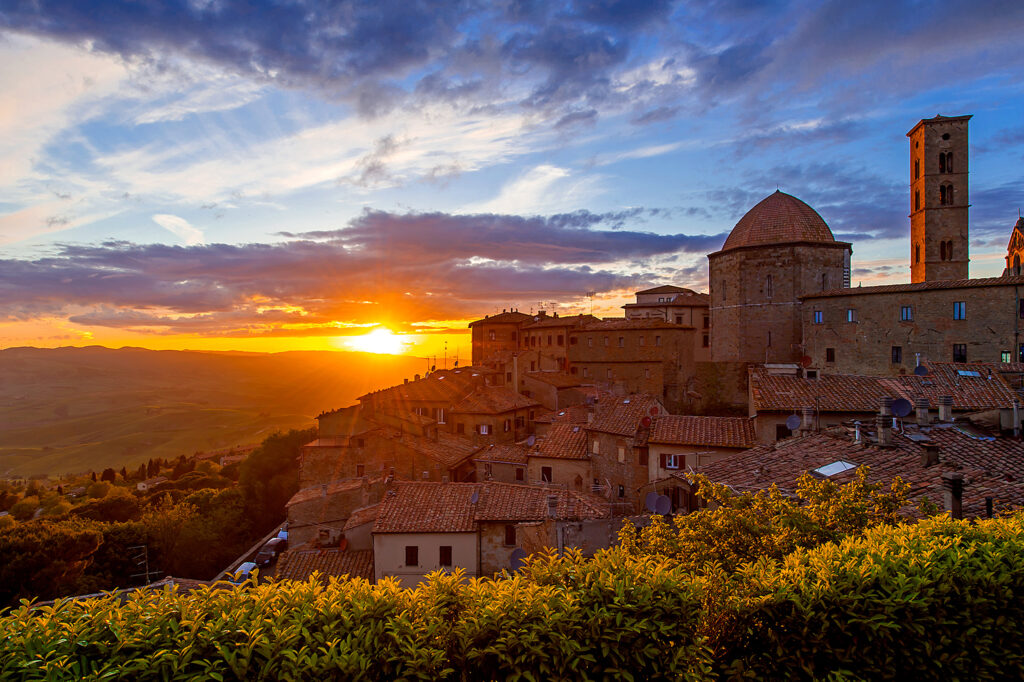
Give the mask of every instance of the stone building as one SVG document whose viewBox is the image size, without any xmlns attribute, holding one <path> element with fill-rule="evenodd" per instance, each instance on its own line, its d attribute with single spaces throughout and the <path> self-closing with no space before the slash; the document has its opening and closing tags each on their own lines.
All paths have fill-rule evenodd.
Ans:
<svg viewBox="0 0 1024 682">
<path fill-rule="evenodd" d="M 635 292 L 636 302 L 623 305 L 626 319 L 649 318 L 657 318 L 672 323 L 708 330 L 710 329 L 709 296 L 689 289 L 670 285 L 666 285 Z"/>
<path fill-rule="evenodd" d="M 733 228 L 721 250 L 708 255 L 711 310 L 711 360 L 762 363 L 792 362 L 800 359 L 802 339 L 801 294 L 849 286 L 851 245 L 845 242 L 837 242 L 828 226 L 815 210 L 796 197 L 777 191 L 749 210 Z"/>
<path fill-rule="evenodd" d="M 911 148 L 911 214 L 911 282 L 916 283 L 968 279 L 968 206 L 968 122 L 971 116 L 939 117 L 923 119 L 907 133 Z"/>
<path fill-rule="evenodd" d="M 653 481 L 677 471 L 686 471 L 732 455 L 758 445 L 753 419 L 740 417 L 664 415 L 653 418 L 648 440 L 648 480 Z"/>
<path fill-rule="evenodd" d="M 452 407 L 449 427 L 455 435 L 464 436 L 480 446 L 496 443 L 512 443 L 522 439 L 533 433 L 532 416 L 541 406 L 539 402 L 523 395 L 508 387 L 488 387 L 479 388 Z"/>
<path fill-rule="evenodd" d="M 528 452 L 527 474 L 529 483 L 558 486 L 579 492 L 592 492 L 595 482 L 590 455 L 587 450 L 587 432 L 582 424 L 556 423 L 551 426 L 545 436 L 539 439 L 535 447 Z"/>
<path fill-rule="evenodd" d="M 596 317 L 584 314 L 560 317 L 557 313 L 549 316 L 542 311 L 529 322 L 523 325 L 520 334 L 523 350 L 538 351 L 540 355 L 553 361 L 555 366 L 562 371 L 566 371 L 568 366 L 568 350 L 570 333 L 590 323 L 600 321 Z M 549 364 L 538 361 L 538 365 L 543 364 L 550 366 Z"/>
<path fill-rule="evenodd" d="M 475 366 L 484 364 L 489 358 L 502 351 L 516 351 L 520 349 L 520 328 L 533 320 L 532 316 L 513 310 L 507 311 L 503 310 L 501 314 L 490 316 L 470 323 L 472 351 L 472 364 Z"/>
<path fill-rule="evenodd" d="M 1019 217 L 1011 232 L 1011 236 L 1007 247 L 1006 266 L 1003 273 L 1004 276 L 1011 275 L 1021 275 L 1022 271 L 1021 266 L 1024 259 L 1024 217 Z"/>
</svg>

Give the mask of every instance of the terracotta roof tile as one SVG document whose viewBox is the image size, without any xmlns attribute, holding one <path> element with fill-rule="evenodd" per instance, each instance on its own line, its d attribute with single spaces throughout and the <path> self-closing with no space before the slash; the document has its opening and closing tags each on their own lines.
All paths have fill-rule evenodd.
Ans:
<svg viewBox="0 0 1024 682">
<path fill-rule="evenodd" d="M 523 396 L 515 391 L 506 387 L 487 386 L 479 388 L 452 407 L 452 412 L 459 413 L 488 414 L 499 414 L 540 405 L 536 400 Z"/>
<path fill-rule="evenodd" d="M 586 424 L 588 421 L 588 406 L 584 405 L 573 405 L 560 410 L 554 410 L 536 415 L 534 419 L 534 423 L 559 423 Z"/>
<path fill-rule="evenodd" d="M 516 444 L 500 444 L 490 445 L 474 457 L 474 461 L 495 462 L 517 464 L 527 464 L 527 454 L 531 448 L 524 443 L 518 443 Z"/>
<path fill-rule="evenodd" d="M 926 497 L 941 506 L 943 501 L 942 473 L 959 471 L 964 477 L 964 516 L 981 516 L 985 510 L 985 497 L 993 497 L 997 510 L 1024 504 L 1024 443 L 990 434 L 980 427 L 959 422 L 921 428 L 914 424 L 905 424 L 903 433 L 893 433 L 894 448 L 883 448 L 873 444 L 863 445 L 855 443 L 849 430 L 841 427 L 804 437 L 786 439 L 771 445 L 761 446 L 698 468 L 698 472 L 741 491 L 768 488 L 774 483 L 785 489 L 792 489 L 799 475 L 839 460 L 870 467 L 869 481 L 888 481 L 898 475 L 911 486 L 911 498 Z M 939 464 L 928 467 L 921 462 L 926 443 L 939 447 Z M 840 482 L 848 480 L 854 473 L 850 471 L 831 477 Z M 871 440 L 873 433 L 864 429 L 865 440 Z M 910 437 L 927 439 L 916 441 Z"/>
<path fill-rule="evenodd" d="M 489 324 L 522 324 L 532 321 L 532 316 L 515 311 L 513 312 L 505 312 L 489 316 L 470 322 L 468 326 L 471 328 L 478 325 Z"/>
<path fill-rule="evenodd" d="M 351 529 L 368 523 L 375 522 L 378 512 L 379 504 L 375 504 L 353 510 L 342 529 L 346 531 Z"/>
<path fill-rule="evenodd" d="M 599 321 L 599 318 L 587 314 L 582 314 L 578 315 L 553 317 L 555 316 L 547 316 L 523 326 L 523 330 L 533 330 L 546 328 L 565 327 L 577 327 L 587 323 Z"/>
<path fill-rule="evenodd" d="M 392 436 L 393 440 L 450 468 L 454 467 L 477 452 L 482 446 L 476 445 L 469 439 L 464 437 L 441 432 L 437 433 L 437 440 L 408 433 L 401 433 L 395 432 Z"/>
<path fill-rule="evenodd" d="M 678 445 L 692 445 L 714 447 L 751 448 L 758 444 L 753 422 L 750 418 L 734 417 L 693 416 L 666 415 L 654 418 L 648 442 Z"/>
<path fill-rule="evenodd" d="M 374 533 L 418 533 L 473 532 L 480 521 L 539 521 L 547 517 L 547 497 L 552 494 L 558 498 L 556 517 L 561 520 L 576 520 L 607 517 L 608 509 L 601 499 L 573 491 L 535 486 L 493 482 L 477 483 L 411 483 L 398 483 L 385 495 L 374 529 Z"/>
<path fill-rule="evenodd" d="M 820 242 L 835 243 L 834 236 L 825 222 L 815 210 L 801 200 L 777 190 L 748 211 L 733 228 L 723 246 L 722 251 L 748 246 L 798 242 Z"/>
<path fill-rule="evenodd" d="M 642 420 L 668 413 L 658 400 L 649 395 L 641 394 L 634 394 L 623 397 L 618 397 L 599 403 L 594 421 L 585 428 L 589 431 L 595 431 L 627 436 L 634 436 L 642 425 Z"/>
<path fill-rule="evenodd" d="M 631 319 L 619 318 L 609 319 L 585 325 L 579 330 L 585 332 L 594 331 L 634 330 L 655 329 L 668 329 L 672 330 L 689 329 L 694 328 L 690 326 L 671 323 L 659 318 L 635 318 Z"/>
<path fill-rule="evenodd" d="M 583 424 L 557 423 L 552 425 L 546 434 L 537 441 L 536 456 L 551 458 L 568 459 L 587 459 L 588 455 L 586 447 L 587 433 Z"/>
<path fill-rule="evenodd" d="M 365 485 L 369 485 L 380 480 L 381 476 L 376 477 L 356 478 L 339 480 L 326 484 L 312 486 L 298 490 L 286 503 L 286 507 L 310 501 L 340 493 L 359 489 Z"/>
<path fill-rule="evenodd" d="M 825 298 L 839 296 L 850 296 L 889 293 L 897 293 L 936 290 L 1018 285 L 1024 284 L 1024 275 L 1020 276 L 1008 276 L 954 280 L 930 281 L 914 283 L 836 289 L 823 292 L 819 292 L 801 295 L 801 299 Z"/>
<path fill-rule="evenodd" d="M 533 372 L 527 372 L 526 376 L 538 381 L 548 384 L 557 388 L 569 388 L 578 386 L 582 384 L 581 380 L 574 376 L 560 372 L 550 371 L 535 371 Z"/>
<path fill-rule="evenodd" d="M 456 402 L 471 392 L 476 385 L 484 383 L 472 375 L 480 373 L 468 368 L 457 370 L 443 370 L 434 372 L 423 378 L 361 396 L 360 400 L 373 399 L 377 404 L 390 403 L 401 405 L 412 402 Z"/>
<path fill-rule="evenodd" d="M 696 293 L 693 290 L 672 285 L 664 285 L 635 292 L 636 295 L 676 294 L 689 293 Z"/>
<path fill-rule="evenodd" d="M 916 397 L 928 397 L 933 409 L 937 407 L 939 397 L 946 394 L 953 397 L 955 411 L 971 411 L 1010 407 L 1015 394 L 998 372 L 992 372 L 991 379 L 986 367 L 963 363 L 929 363 L 930 374 L 924 378 L 914 375 L 891 377 L 822 374 L 816 379 L 806 379 L 798 376 L 772 374 L 763 366 L 750 367 L 750 385 L 753 409 L 759 411 L 791 411 L 804 407 L 817 407 L 823 412 L 871 412 L 878 411 L 882 397 L 904 398 L 913 402 Z M 959 375 L 958 371 L 977 371 L 982 376 L 976 377 Z"/>
<path fill-rule="evenodd" d="M 324 548 L 326 549 L 289 550 L 282 553 L 275 570 L 275 577 L 281 579 L 305 581 L 315 572 L 320 573 L 320 580 L 325 583 L 331 577 L 349 576 L 363 578 L 372 582 L 374 577 L 373 552 L 369 550 L 355 551 L 346 551 L 336 548 Z"/>
</svg>

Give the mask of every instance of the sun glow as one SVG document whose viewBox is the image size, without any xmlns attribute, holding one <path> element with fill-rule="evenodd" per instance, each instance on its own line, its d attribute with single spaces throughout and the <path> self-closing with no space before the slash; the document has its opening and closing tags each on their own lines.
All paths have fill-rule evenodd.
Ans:
<svg viewBox="0 0 1024 682">
<path fill-rule="evenodd" d="M 385 354 L 403 354 L 408 344 L 390 330 L 384 327 L 378 327 L 363 335 L 349 338 L 345 340 L 345 345 L 354 350 L 366 352 Z"/>
</svg>

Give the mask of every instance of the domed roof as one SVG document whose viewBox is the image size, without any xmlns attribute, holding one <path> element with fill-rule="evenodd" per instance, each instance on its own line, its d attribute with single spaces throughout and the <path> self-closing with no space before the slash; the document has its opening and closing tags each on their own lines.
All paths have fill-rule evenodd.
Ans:
<svg viewBox="0 0 1024 682">
<path fill-rule="evenodd" d="M 796 242 L 835 242 L 834 236 L 825 222 L 815 210 L 801 200 L 777 190 L 749 210 L 738 222 L 729 235 L 722 249 L 726 250 L 748 246 Z"/>
</svg>

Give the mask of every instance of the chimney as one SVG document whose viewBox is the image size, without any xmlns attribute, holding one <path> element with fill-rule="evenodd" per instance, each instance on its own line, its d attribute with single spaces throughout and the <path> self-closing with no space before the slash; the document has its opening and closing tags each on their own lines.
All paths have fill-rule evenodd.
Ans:
<svg viewBox="0 0 1024 682">
<path fill-rule="evenodd" d="M 814 408 L 806 406 L 802 408 L 802 419 L 801 430 L 806 434 L 810 434 L 814 429 L 813 425 L 814 423 Z"/>
<path fill-rule="evenodd" d="M 939 464 L 939 457 L 940 449 L 938 445 L 932 444 L 924 444 L 921 459 L 922 466 L 926 468 Z"/>
<path fill-rule="evenodd" d="M 927 426 L 929 423 L 929 408 L 930 406 L 928 398 L 918 398 L 915 403 L 917 422 L 918 426 L 923 427 Z"/>
<path fill-rule="evenodd" d="M 1013 398 L 1013 424 L 1014 422 L 1013 432 L 1014 438 L 1019 439 L 1021 434 L 1020 407 L 1020 402 L 1017 398 Z"/>
<path fill-rule="evenodd" d="M 420 376 L 419 374 L 415 374 L 414 376 L 414 380 L 417 381 L 419 381 L 421 377 Z"/>
<path fill-rule="evenodd" d="M 877 445 L 885 447 L 892 445 L 892 411 L 891 411 L 893 399 L 887 396 L 881 398 L 880 411 L 876 418 Z"/>
<path fill-rule="evenodd" d="M 947 472 L 942 474 L 942 480 L 944 491 L 944 498 L 945 508 L 953 519 L 962 519 L 963 474 L 956 472 Z"/>
<path fill-rule="evenodd" d="M 858 444 L 862 443 L 861 422 L 858 420 L 854 422 L 855 431 L 855 435 L 854 442 Z"/>
<path fill-rule="evenodd" d="M 443 475 L 441 481 L 443 483 L 449 483 L 450 481 L 450 479 L 448 475 Z"/>
<path fill-rule="evenodd" d="M 946 396 L 941 396 L 939 400 L 939 422 L 949 422 L 953 421 L 952 413 L 953 397 L 948 395 Z"/>
<path fill-rule="evenodd" d="M 546 499 L 547 499 L 547 514 L 549 518 L 556 518 L 557 516 L 558 499 L 557 495 L 548 495 Z"/>
<path fill-rule="evenodd" d="M 520 386 L 518 354 L 519 353 L 514 353 L 512 357 L 512 376 L 513 384 L 510 388 L 518 393 Z"/>
<path fill-rule="evenodd" d="M 407 378 L 404 379 L 404 384 L 408 384 L 409 383 L 409 379 Z"/>
<path fill-rule="evenodd" d="M 893 398 L 887 396 L 881 397 L 880 411 L 880 415 L 885 416 L 891 416 L 892 412 Z"/>
</svg>

